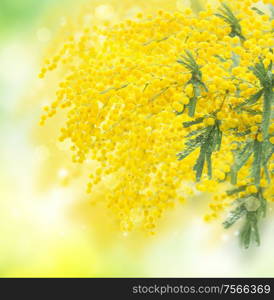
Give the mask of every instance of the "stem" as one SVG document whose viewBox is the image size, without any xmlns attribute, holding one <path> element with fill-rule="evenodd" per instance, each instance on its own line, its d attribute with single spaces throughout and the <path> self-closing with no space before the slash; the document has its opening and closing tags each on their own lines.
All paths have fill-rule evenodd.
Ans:
<svg viewBox="0 0 274 300">
<path fill-rule="evenodd" d="M 262 127 L 262 131 L 264 143 L 265 143 L 268 136 L 269 129 L 271 116 L 271 106 L 273 97 L 273 93 L 271 88 L 265 88 L 264 97 L 263 117 Z"/>
<path fill-rule="evenodd" d="M 262 161 L 263 149 L 263 145 L 265 144 L 256 140 L 254 146 L 254 175 L 253 173 L 254 178 L 254 182 L 258 188 L 260 186 L 261 174 Z M 255 150 L 256 148 L 256 152 Z"/>
</svg>

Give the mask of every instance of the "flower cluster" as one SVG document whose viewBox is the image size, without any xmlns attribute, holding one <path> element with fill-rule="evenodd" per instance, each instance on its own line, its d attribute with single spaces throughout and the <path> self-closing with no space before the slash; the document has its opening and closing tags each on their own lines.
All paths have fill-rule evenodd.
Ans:
<svg viewBox="0 0 274 300">
<path fill-rule="evenodd" d="M 273 101 L 273 34 L 274 20 L 253 5 L 258 1 L 245 0 L 240 1 L 232 0 L 227 4 L 221 2 L 217 8 L 208 6 L 197 15 L 190 8 L 172 13 L 160 10 L 154 15 L 145 15 L 138 13 L 136 17 L 114 25 L 84 27 L 66 41 L 59 54 L 47 61 L 38 77 L 43 78 L 47 72 L 56 68 L 63 68 L 63 78 L 56 93 L 56 100 L 49 106 L 45 107 L 45 113 L 41 119 L 41 125 L 60 108 L 66 109 L 66 122 L 61 130 L 60 141 L 68 139 L 72 142 L 73 162 L 84 163 L 88 158 L 98 162 L 97 169 L 91 170 L 86 192 L 91 193 L 98 183 L 108 177 L 112 178 L 107 194 L 108 207 L 115 212 L 123 231 L 130 231 L 138 226 L 154 234 L 157 221 L 167 208 L 174 206 L 177 201 L 183 202 L 197 190 L 216 193 L 210 206 L 211 212 L 204 218 L 208 221 L 214 219 L 231 203 L 236 203 L 236 207 L 224 224 L 227 228 L 240 218 L 245 216 L 246 222 L 242 231 L 242 240 L 247 247 L 253 234 L 258 243 L 257 221 L 265 214 L 266 200 L 273 201 L 273 179 L 274 165 L 273 160 L 274 126 L 271 122 Z M 225 193 L 219 192 L 229 185 L 233 186 Z M 263 1 L 269 5 L 274 1 Z"/>
</svg>

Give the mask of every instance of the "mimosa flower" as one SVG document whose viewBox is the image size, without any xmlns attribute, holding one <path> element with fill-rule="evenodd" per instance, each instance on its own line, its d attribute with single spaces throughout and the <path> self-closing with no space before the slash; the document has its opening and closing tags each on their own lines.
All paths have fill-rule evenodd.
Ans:
<svg viewBox="0 0 274 300">
<path fill-rule="evenodd" d="M 168 208 L 172 208 L 178 202 L 183 202 L 196 189 L 217 194 L 210 205 L 211 213 L 205 217 L 206 222 L 215 218 L 235 200 L 237 206 L 225 224 L 227 228 L 243 216 L 246 220 L 240 237 L 247 248 L 252 237 L 259 244 L 257 223 L 265 213 L 267 200 L 273 202 L 273 141 L 274 129 L 271 123 L 273 100 L 273 23 L 267 15 L 252 5 L 254 1 L 246 0 L 239 1 L 233 0 L 227 5 L 222 3 L 216 8 L 208 7 L 197 15 L 190 8 L 172 13 L 162 10 L 153 15 L 145 15 L 139 12 L 136 17 L 114 25 L 105 24 L 91 28 L 79 28 L 77 33 L 68 39 L 61 50 L 41 71 L 39 77 L 56 68 L 63 68 L 64 76 L 59 85 L 54 102 L 46 108 L 41 120 L 41 125 L 61 108 L 66 110 L 66 122 L 61 130 L 60 141 L 68 139 L 72 142 L 73 159 L 74 163 L 84 163 L 88 158 L 99 162 L 97 170 L 92 170 L 86 192 L 91 193 L 95 186 L 106 177 L 113 176 L 113 183 L 107 192 L 108 207 L 115 212 L 123 230 L 128 231 L 140 227 L 151 233 L 155 232 L 157 221 Z M 225 194 L 219 192 L 229 183 L 234 186 Z M 196 182 L 198 186 L 190 188 L 190 182 Z"/>
</svg>

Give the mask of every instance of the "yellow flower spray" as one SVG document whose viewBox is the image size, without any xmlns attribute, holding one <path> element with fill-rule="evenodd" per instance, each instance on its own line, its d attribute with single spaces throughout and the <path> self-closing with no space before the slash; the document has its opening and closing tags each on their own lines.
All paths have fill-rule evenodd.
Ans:
<svg viewBox="0 0 274 300">
<path fill-rule="evenodd" d="M 268 201 L 273 201 L 273 145 L 274 139 L 273 108 L 273 19 L 255 6 L 256 1 L 245 0 L 239 1 L 234 0 L 209 6 L 195 14 L 190 7 L 176 12 L 161 10 L 154 14 L 144 15 L 140 12 L 134 17 L 117 24 L 108 22 L 92 27 L 82 24 L 67 40 L 57 55 L 51 60 L 47 60 L 39 75 L 42 79 L 48 71 L 58 68 L 63 69 L 63 78 L 56 93 L 56 98 L 50 106 L 45 107 L 45 113 L 40 120 L 41 125 L 61 108 L 66 110 L 66 122 L 61 130 L 60 141 L 70 139 L 73 162 L 83 164 L 88 158 L 98 162 L 98 167 L 90 172 L 90 178 L 86 192 L 91 193 L 96 185 L 105 178 L 112 178 L 106 197 L 108 207 L 116 214 L 122 230 L 129 231 L 139 227 L 154 234 L 157 221 L 164 212 L 178 201 L 183 202 L 196 190 L 211 192 L 215 195 L 210 205 L 211 213 L 205 216 L 206 222 L 215 219 L 227 206 L 234 205 L 232 212 L 223 225 L 228 228 L 241 218 L 245 219 L 241 233 L 241 240 L 246 248 L 253 239 L 259 244 L 258 222 L 265 215 Z M 264 1 L 268 6 L 273 8 L 273 1 Z M 220 192 L 227 188 L 227 193 Z"/>
</svg>

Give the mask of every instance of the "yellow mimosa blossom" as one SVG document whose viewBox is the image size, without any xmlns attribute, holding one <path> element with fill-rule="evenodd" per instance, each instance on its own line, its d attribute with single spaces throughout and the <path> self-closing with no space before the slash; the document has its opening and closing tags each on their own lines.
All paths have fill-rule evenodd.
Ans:
<svg viewBox="0 0 274 300">
<path fill-rule="evenodd" d="M 135 228 L 142 228 L 154 234 L 158 220 L 168 208 L 172 208 L 177 201 L 184 202 L 187 195 L 197 189 L 217 194 L 230 182 L 236 189 L 214 199 L 210 206 L 212 213 L 205 217 L 206 222 L 215 218 L 237 197 L 241 199 L 238 217 L 245 216 L 250 227 L 243 229 L 242 237 L 245 245 L 249 245 L 250 239 L 249 229 L 256 232 L 259 215 L 265 211 L 265 200 L 271 200 L 273 173 L 269 167 L 272 163 L 273 126 L 271 122 L 271 103 L 273 99 L 273 23 L 268 16 L 253 6 L 254 2 L 249 0 L 233 1 L 208 7 L 196 14 L 190 7 L 173 12 L 163 10 L 147 15 L 138 11 L 134 17 L 115 24 L 104 23 L 91 28 L 81 27 L 65 41 L 62 50 L 43 67 L 38 77 L 44 77 L 48 71 L 58 68 L 63 69 L 63 77 L 51 106 L 45 108 L 41 121 L 41 125 L 61 108 L 66 110 L 66 120 L 61 130 L 60 141 L 70 140 L 72 144 L 72 161 L 83 164 L 89 159 L 99 162 L 97 168 L 90 170 L 91 175 L 87 187 L 87 192 L 91 193 L 97 184 L 109 177 L 113 179 L 106 193 L 107 205 L 116 215 L 120 222 L 122 230 L 129 231 Z M 227 228 L 233 223 L 234 219 L 225 223 Z M 197 186 L 188 183 L 198 182 Z"/>
</svg>

